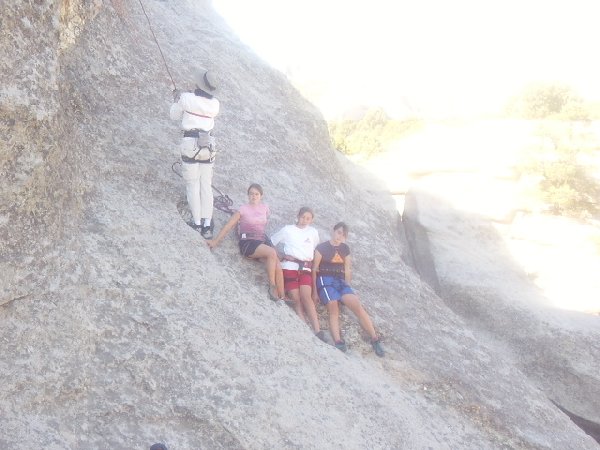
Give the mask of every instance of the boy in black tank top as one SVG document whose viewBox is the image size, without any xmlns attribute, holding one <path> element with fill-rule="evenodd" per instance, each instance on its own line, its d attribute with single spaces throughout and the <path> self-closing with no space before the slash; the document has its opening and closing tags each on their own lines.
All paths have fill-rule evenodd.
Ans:
<svg viewBox="0 0 600 450">
<path fill-rule="evenodd" d="M 345 342 L 341 337 L 339 323 L 339 306 L 337 302 L 341 302 L 356 315 L 362 328 L 370 335 L 373 348 L 377 356 L 384 357 L 384 351 L 368 314 L 363 307 L 357 295 L 350 285 L 351 279 L 351 260 L 350 249 L 345 242 L 348 235 L 348 228 L 345 223 L 341 222 L 334 226 L 331 240 L 320 244 L 316 248 L 313 263 L 313 296 L 315 301 L 319 300 L 326 306 L 329 318 L 330 332 L 337 348 L 345 352 L 347 348 Z"/>
</svg>

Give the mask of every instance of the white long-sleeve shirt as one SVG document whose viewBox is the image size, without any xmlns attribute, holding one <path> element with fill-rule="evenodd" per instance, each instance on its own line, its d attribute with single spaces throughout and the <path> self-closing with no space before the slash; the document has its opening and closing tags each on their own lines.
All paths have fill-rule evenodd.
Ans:
<svg viewBox="0 0 600 450">
<path fill-rule="evenodd" d="M 319 237 L 318 232 L 315 228 L 308 226 L 304 228 L 300 228 L 295 225 L 287 225 L 271 236 L 271 241 L 275 246 L 281 242 L 284 246 L 283 250 L 285 255 L 289 256 L 301 261 L 312 261 L 314 257 L 314 249 L 319 243 Z M 281 265 L 283 269 L 290 270 L 298 270 L 298 263 L 291 261 L 283 261 Z"/>
<path fill-rule="evenodd" d="M 219 101 L 214 97 L 210 99 L 201 96 L 197 96 L 193 93 L 185 92 L 180 95 L 179 100 L 171 105 L 170 112 L 170 118 L 173 120 L 181 120 L 181 130 L 187 130 L 198 129 L 206 131 L 212 130 L 214 126 L 214 118 L 219 113 L 220 105 Z"/>
</svg>

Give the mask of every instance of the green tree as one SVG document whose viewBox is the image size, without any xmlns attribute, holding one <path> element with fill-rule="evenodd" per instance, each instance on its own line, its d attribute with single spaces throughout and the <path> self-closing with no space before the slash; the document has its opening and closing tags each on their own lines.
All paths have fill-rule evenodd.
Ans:
<svg viewBox="0 0 600 450">
<path fill-rule="evenodd" d="M 549 118 L 567 120 L 588 120 L 590 117 L 589 109 L 585 104 L 582 98 L 570 87 L 566 85 L 558 83 L 539 83 L 530 85 L 519 95 L 510 102 L 508 109 L 510 114 L 527 119 L 545 119 Z"/>
<path fill-rule="evenodd" d="M 600 197 L 600 185 L 591 168 L 584 163 L 586 154 L 597 149 L 584 133 L 575 131 L 573 125 L 564 122 L 563 126 L 548 127 L 544 126 L 540 128 L 540 135 L 554 144 L 552 149 L 541 149 L 531 155 L 530 161 L 522 166 L 523 174 L 534 175 L 539 178 L 538 193 L 542 202 L 546 204 L 550 212 L 554 214 L 580 218 L 594 217 L 600 215 L 600 208 L 598 204 Z"/>
<path fill-rule="evenodd" d="M 331 121 L 328 125 L 332 143 L 335 148 L 343 153 L 350 155 L 359 154 L 367 156 L 371 156 L 384 150 L 387 144 L 397 139 L 408 132 L 418 129 L 422 122 L 417 119 L 413 119 L 401 121 L 397 120 L 391 120 L 382 108 L 374 108 L 367 111 L 361 119 L 357 120 L 351 120 Z"/>
</svg>

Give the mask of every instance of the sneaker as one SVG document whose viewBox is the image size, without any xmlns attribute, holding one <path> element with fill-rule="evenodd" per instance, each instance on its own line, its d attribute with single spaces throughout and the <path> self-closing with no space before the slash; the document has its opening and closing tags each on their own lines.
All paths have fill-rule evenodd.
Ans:
<svg viewBox="0 0 600 450">
<path fill-rule="evenodd" d="M 379 338 L 375 339 L 377 340 L 372 340 L 371 343 L 374 351 L 377 356 L 382 357 L 386 354 L 381 344 L 381 342 Z"/>
<path fill-rule="evenodd" d="M 315 333 L 315 336 L 319 339 L 324 342 L 326 342 L 325 332 L 322 330 L 318 331 L 320 332 Z"/>
<path fill-rule="evenodd" d="M 268 294 L 270 299 L 274 301 L 276 301 L 280 300 L 278 296 L 277 295 L 277 289 L 275 285 L 269 285 Z"/>
<path fill-rule="evenodd" d="M 213 230 L 212 226 L 202 226 L 200 232 L 203 238 L 209 240 L 213 238 Z"/>
<path fill-rule="evenodd" d="M 196 224 L 192 221 L 191 221 L 187 223 L 192 229 L 196 231 L 201 232 L 201 231 L 203 227 L 202 225 L 198 225 Z"/>
<path fill-rule="evenodd" d="M 335 344 L 334 344 L 336 348 L 345 353 L 347 351 L 347 347 L 345 342 L 342 338 L 342 340 L 335 342 Z"/>
</svg>

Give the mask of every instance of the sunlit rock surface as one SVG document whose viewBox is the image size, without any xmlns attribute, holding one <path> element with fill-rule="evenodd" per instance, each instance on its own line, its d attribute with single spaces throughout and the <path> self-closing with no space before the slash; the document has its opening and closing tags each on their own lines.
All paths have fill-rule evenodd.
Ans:
<svg viewBox="0 0 600 450">
<path fill-rule="evenodd" d="M 159 440 L 180 449 L 217 448 L 532 448 L 591 449 L 599 446 L 552 403 L 552 399 L 594 420 L 592 388 L 598 390 L 598 361 L 582 357 L 572 332 L 572 350 L 542 346 L 531 355 L 521 335 L 539 322 L 525 314 L 498 322 L 489 332 L 511 337 L 516 347 L 503 346 L 479 332 L 481 327 L 440 297 L 403 261 L 408 253 L 393 200 L 376 182 L 334 153 L 329 144 L 326 126 L 316 110 L 289 85 L 284 76 L 270 69 L 237 40 L 207 2 L 146 0 L 144 4 L 177 87 L 188 88 L 195 66 L 211 67 L 220 77 L 222 110 L 215 132 L 220 150 L 213 183 L 240 205 L 250 182 L 261 182 L 272 211 L 271 229 L 293 222 L 297 208 L 307 204 L 316 208 L 316 225 L 324 241 L 332 224 L 342 219 L 350 224 L 357 288 L 386 345 L 386 359 L 375 357 L 354 319 L 344 314 L 343 327 L 350 350 L 346 355 L 319 341 L 291 310 L 268 300 L 262 266 L 240 258 L 232 235 L 212 254 L 199 235 L 184 224 L 185 204 L 182 181 L 171 169 L 179 136 L 178 126 L 167 119 L 172 85 L 138 2 L 115 1 L 75 2 L 42 0 L 3 6 L 1 78 L 1 275 L 0 444 L 14 449 L 144 448 Z M 581 391 L 547 388 L 558 357 L 565 357 L 560 380 L 575 382 L 585 373 L 589 399 Z M 580 331 L 586 343 L 598 336 L 598 328 Z M 216 212 L 217 228 L 227 220 L 227 214 Z M 502 309 L 502 297 L 493 308 Z"/>
</svg>

